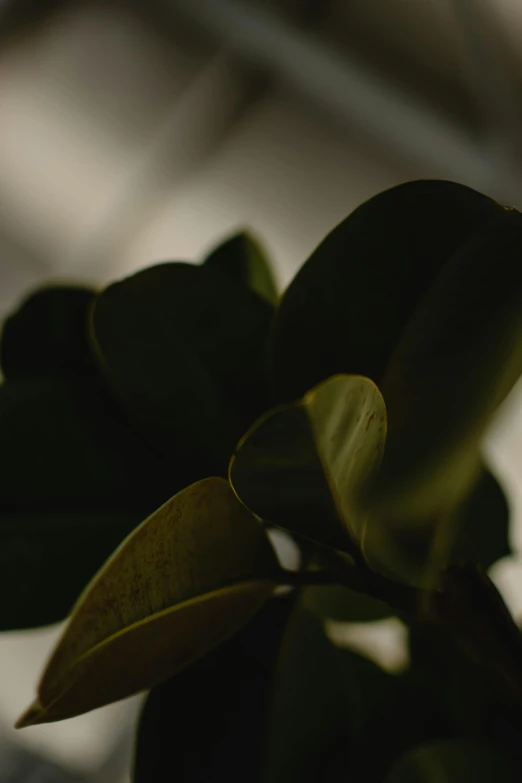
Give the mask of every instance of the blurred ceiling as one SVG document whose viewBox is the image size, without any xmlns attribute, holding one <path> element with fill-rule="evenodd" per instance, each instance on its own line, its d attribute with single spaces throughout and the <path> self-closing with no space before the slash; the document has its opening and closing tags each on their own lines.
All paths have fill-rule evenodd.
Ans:
<svg viewBox="0 0 522 783">
<path fill-rule="evenodd" d="M 325 231 L 363 198 L 402 179 L 431 176 L 458 180 L 516 204 L 521 192 L 519 99 L 522 75 L 522 7 L 513 0 L 349 0 L 242 0 L 77 0 L 2 0 L 0 10 L 0 270 L 7 283 L 0 298 L 0 312 L 23 289 L 43 275 L 81 275 L 97 282 L 141 263 L 135 253 L 148 251 L 145 239 L 170 208 L 174 217 L 187 211 L 191 191 L 203 194 L 202 216 L 208 229 L 187 226 L 186 238 L 171 242 L 172 252 L 194 254 L 211 241 L 210 224 L 225 232 L 241 199 L 233 195 L 234 185 L 249 199 L 259 196 L 250 213 L 241 208 L 235 217 L 262 227 L 276 246 L 283 283 L 320 237 L 312 227 Z M 278 210 L 264 220 L 261 205 L 272 195 L 274 171 L 259 170 L 258 159 L 277 160 L 276 170 L 296 180 L 287 197 L 296 209 L 286 209 L 287 228 L 274 229 Z M 323 177 L 321 194 L 302 170 L 336 168 L 351 185 L 337 200 L 335 176 L 331 195 Z M 223 181 L 223 158 L 235 161 L 234 138 L 242 149 L 245 126 L 251 149 L 229 171 L 228 188 Z M 330 224 L 313 219 L 330 205 Z M 222 196 L 215 180 L 206 176 L 218 166 Z M 263 136 L 268 114 L 273 134 Z M 153 241 L 151 248 L 163 253 L 163 242 Z M 316 199 L 302 196 L 305 185 Z M 289 249 L 296 234 L 298 248 Z M 261 125 L 256 137 L 255 117 Z M 343 134 L 343 150 L 336 140 Z"/>
</svg>

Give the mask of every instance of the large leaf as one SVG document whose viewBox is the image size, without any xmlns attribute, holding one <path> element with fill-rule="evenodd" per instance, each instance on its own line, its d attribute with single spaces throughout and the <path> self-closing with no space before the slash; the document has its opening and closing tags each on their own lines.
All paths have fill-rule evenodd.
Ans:
<svg viewBox="0 0 522 783">
<path fill-rule="evenodd" d="M 222 780 L 228 783 L 257 783 L 260 778 L 273 678 L 281 637 L 294 601 L 294 594 L 272 600 L 231 639 L 182 672 L 152 690 L 144 706 L 138 730 L 134 770 L 134 783 L 162 783 L 177 778 L 185 783 L 201 783 L 208 780 Z"/>
<path fill-rule="evenodd" d="M 23 301 L 18 310 L 8 317 L 3 325 L 0 346 L 0 364 L 5 378 L 91 373 L 94 367 L 87 340 L 87 312 L 95 292 L 87 288 L 61 285 L 47 287 L 35 292 Z"/>
<path fill-rule="evenodd" d="M 241 232 L 230 238 L 212 250 L 205 260 L 206 264 L 226 275 L 229 279 L 242 282 L 263 297 L 271 304 L 276 304 L 278 299 L 277 287 L 268 257 L 258 241 L 246 232 Z"/>
<path fill-rule="evenodd" d="M 168 454 L 172 442 L 196 441 L 204 451 L 212 454 L 217 469 L 223 469 L 237 439 L 244 429 L 266 404 L 262 371 L 264 348 L 272 311 L 267 303 L 239 283 L 233 283 L 211 268 L 180 263 L 166 263 L 149 268 L 109 288 L 96 298 L 91 315 L 91 339 L 100 365 L 114 392 L 156 446 Z"/>
<path fill-rule="evenodd" d="M 514 783 L 519 779 L 509 761 L 482 744 L 465 740 L 456 739 L 428 743 L 409 752 L 400 759 L 386 778 L 384 783 L 446 783 L 491 783 L 496 780 L 505 783 Z"/>
<path fill-rule="evenodd" d="M 509 541 L 509 531 L 510 511 L 507 499 L 502 488 L 496 478 L 485 468 L 478 482 L 460 510 L 455 532 L 456 538 L 452 554 L 452 560 L 462 562 L 473 561 L 487 569 L 498 560 L 512 553 Z"/>
<path fill-rule="evenodd" d="M 419 303 L 448 260 L 469 238 L 503 210 L 494 201 L 464 186 L 445 181 L 418 181 L 399 185 L 372 198 L 357 209 L 328 235 L 303 266 L 284 295 L 278 310 L 272 347 L 274 381 L 280 401 L 287 402 L 300 397 L 315 385 L 334 374 L 344 373 L 365 375 L 379 384 L 398 340 Z"/>
<path fill-rule="evenodd" d="M 147 470 L 147 460 L 151 459 L 154 467 L 158 467 L 151 452 L 143 447 L 141 441 L 124 428 L 112 401 L 103 396 L 103 388 L 94 380 L 67 378 L 41 378 L 37 379 L 13 379 L 0 386 L 0 471 L 2 478 L 0 497 L 0 513 L 74 513 L 145 510 L 151 500 L 161 501 L 154 475 Z M 142 468 L 146 471 L 138 482 Z"/>
<path fill-rule="evenodd" d="M 49 661 L 39 685 L 38 698 L 18 722 L 18 727 L 67 718 L 123 698 L 155 685 L 196 660 L 235 632 L 260 609 L 273 590 L 272 578 L 278 569 L 277 561 L 263 529 L 251 514 L 238 502 L 226 481 L 217 477 L 196 483 L 176 495 L 137 528 L 121 545 L 87 587 L 73 610 L 70 620 Z"/>
<path fill-rule="evenodd" d="M 0 631 L 22 629 L 55 623 L 64 619 L 85 586 L 112 552 L 142 519 L 136 512 L 96 512 L 78 513 L 20 513 L 0 514 L 0 592 L 3 598 L 0 604 Z"/>
<path fill-rule="evenodd" d="M 380 462 L 386 430 L 386 415 L 383 401 L 376 386 L 368 379 L 357 376 L 336 376 L 319 385 L 296 403 L 274 409 L 259 420 L 239 443 L 230 465 L 230 480 L 239 497 L 255 514 L 271 523 L 329 546 L 349 550 L 364 534 L 364 517 L 358 514 L 357 497 L 361 487 L 371 479 Z"/>
<path fill-rule="evenodd" d="M 119 409 L 96 378 L 62 377 L 51 378 L 12 378 L 0 387 L 0 474 L 2 478 L 0 493 L 0 590 L 9 600 L 3 600 L 0 612 L 0 629 L 4 630 L 56 622 L 63 619 L 85 585 L 116 546 L 134 527 L 175 492 L 206 474 L 205 465 L 176 452 L 173 446 L 169 462 L 155 454 L 139 436 L 130 430 Z"/>
<path fill-rule="evenodd" d="M 413 537 L 420 542 L 439 536 L 435 547 L 444 546 L 444 520 L 450 518 L 472 489 L 481 473 L 480 442 L 489 421 L 522 373 L 522 263 L 522 216 L 514 210 L 504 210 L 493 224 L 488 224 L 462 247 L 445 266 L 408 325 L 391 360 L 383 382 L 383 394 L 387 403 L 389 427 L 385 456 L 377 479 L 368 496 L 372 520 L 369 530 L 368 548 L 379 562 L 402 578 L 420 582 L 426 563 L 418 558 L 419 546 L 414 558 L 410 556 L 408 541 Z"/>
<path fill-rule="evenodd" d="M 367 779 L 364 775 L 365 761 L 360 752 L 359 743 L 366 721 L 389 692 L 393 679 L 368 661 L 348 651 L 334 646 L 325 635 L 322 624 L 299 605 L 285 633 L 275 679 L 263 783 L 286 783 L 290 781 L 335 783 L 340 780 L 352 780 L 356 783 L 362 783 Z"/>
</svg>

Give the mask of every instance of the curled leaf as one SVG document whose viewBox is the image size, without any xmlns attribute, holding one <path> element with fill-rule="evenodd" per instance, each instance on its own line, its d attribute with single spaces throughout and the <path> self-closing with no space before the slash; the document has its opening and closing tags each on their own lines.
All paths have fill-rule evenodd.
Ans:
<svg viewBox="0 0 522 783">
<path fill-rule="evenodd" d="M 230 480 L 238 496 L 255 514 L 271 523 L 328 546 L 348 550 L 364 536 L 365 518 L 358 511 L 357 498 L 362 486 L 372 478 L 380 463 L 386 431 L 386 412 L 379 390 L 368 378 L 340 375 L 329 379 L 312 390 L 296 403 L 274 409 L 257 421 L 239 444 L 230 464 Z"/>
<path fill-rule="evenodd" d="M 18 727 L 68 718 L 126 697 L 155 685 L 196 660 L 233 634 L 259 610 L 274 589 L 271 579 L 277 569 L 275 555 L 263 529 L 251 514 L 238 502 L 226 480 L 211 478 L 196 483 L 176 495 L 139 526 L 121 545 L 87 587 L 75 607 L 63 634 L 49 660 L 38 689 L 38 698 L 17 723 Z"/>
</svg>

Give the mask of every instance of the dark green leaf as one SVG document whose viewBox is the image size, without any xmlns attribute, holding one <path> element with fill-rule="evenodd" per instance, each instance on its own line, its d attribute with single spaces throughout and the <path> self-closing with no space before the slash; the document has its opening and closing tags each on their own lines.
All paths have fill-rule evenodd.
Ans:
<svg viewBox="0 0 522 783">
<path fill-rule="evenodd" d="M 144 511 L 164 499 L 166 476 L 160 472 L 155 478 L 152 468 L 162 467 L 150 451 L 123 426 L 116 407 L 103 396 L 103 389 L 96 380 L 78 379 L 13 379 L 0 386 L 0 471 L 2 478 L 0 497 L 0 514 L 25 513 L 37 514 Z M 178 478 L 175 474 L 169 477 L 170 491 L 175 490 Z"/>
<path fill-rule="evenodd" d="M 452 535 L 444 532 L 445 520 L 450 520 L 480 477 L 481 467 L 480 442 L 489 421 L 522 373 L 522 216 L 514 210 L 503 210 L 498 218 L 472 237 L 447 263 L 408 325 L 390 362 L 383 384 L 383 394 L 387 403 L 389 428 L 385 456 L 375 484 L 369 490 L 368 510 L 372 518 L 368 526 L 368 548 L 374 552 L 376 568 L 380 563 L 402 578 L 420 582 L 425 578 L 426 559 L 412 558 L 402 539 L 414 536 L 420 541 L 436 538 L 436 547 L 442 551 L 452 544 Z M 426 557 L 431 558 L 431 549 L 428 545 Z"/>
<path fill-rule="evenodd" d="M 514 783 L 518 779 L 513 768 L 507 759 L 497 754 L 482 744 L 458 739 L 452 740 L 448 740 L 429 743 L 412 750 L 399 760 L 384 782 L 387 783 L 436 783 L 487 783 L 499 780 L 503 783 Z"/>
<path fill-rule="evenodd" d="M 115 394 L 159 449 L 168 454 L 172 442 L 194 441 L 214 458 L 216 469 L 222 470 L 240 434 L 266 404 L 262 368 L 265 342 L 271 319 L 271 307 L 240 284 L 232 284 L 220 274 L 208 268 L 179 263 L 156 265 L 110 287 L 97 297 L 91 314 L 91 338 L 100 365 Z"/>
<path fill-rule="evenodd" d="M 278 311 L 272 348 L 273 373 L 279 401 L 287 402 L 300 397 L 319 382 L 337 373 L 360 374 L 380 383 L 394 348 L 420 301 L 450 257 L 476 232 L 502 211 L 501 207 L 490 199 L 464 186 L 445 181 L 418 181 L 400 185 L 376 196 L 358 208 L 329 234 L 304 265 L 284 295 Z"/>
<path fill-rule="evenodd" d="M 254 513 L 271 523 L 288 529 L 322 544 L 349 551 L 363 539 L 365 518 L 358 514 L 357 496 L 361 486 L 372 477 L 379 464 L 383 446 L 386 426 L 384 405 L 378 389 L 370 380 L 356 376 L 337 376 L 326 381 L 311 391 L 298 403 L 274 409 L 259 420 L 239 443 L 230 466 L 230 480 L 239 497 Z"/>
<path fill-rule="evenodd" d="M 257 293 L 273 305 L 277 303 L 278 297 L 277 289 L 270 263 L 266 254 L 259 242 L 246 232 L 240 232 L 215 248 L 205 259 L 205 263 L 234 281 L 239 281 Z"/>
<path fill-rule="evenodd" d="M 165 783 L 173 778 L 192 783 L 223 780 L 229 783 L 258 783 L 266 737 L 266 726 L 272 688 L 272 681 L 281 637 L 295 598 L 291 595 L 272 600 L 234 637 L 190 667 L 151 691 L 143 709 L 138 732 L 134 770 L 134 783 Z"/>
<path fill-rule="evenodd" d="M 358 744 L 368 718 L 389 692 L 393 678 L 368 661 L 348 651 L 334 646 L 326 637 L 321 623 L 304 609 L 297 608 L 285 634 L 274 686 L 274 693 L 263 783 L 313 782 L 345 780 L 364 782 L 364 759 L 359 755 Z"/>
<path fill-rule="evenodd" d="M 48 287 L 37 291 L 24 300 L 18 310 L 8 317 L 3 326 L 0 347 L 0 364 L 5 378 L 78 374 L 92 373 L 94 367 L 87 340 L 87 314 L 89 305 L 95 294 L 88 288 L 63 286 Z"/>
<path fill-rule="evenodd" d="M 432 680 L 412 669 L 394 677 L 384 696 L 373 709 L 364 726 L 358 745 L 363 762 L 364 773 L 362 780 L 366 783 L 381 783 L 387 771 L 404 752 L 420 743 L 426 742 L 436 738 L 450 736 L 453 727 L 446 713 L 446 706 Z"/>
<path fill-rule="evenodd" d="M 512 553 L 509 543 L 509 508 L 507 500 L 502 488 L 495 477 L 489 471 L 484 470 L 483 474 L 459 513 L 456 533 L 457 539 L 453 549 L 453 560 L 463 562 L 472 561 L 478 563 L 487 569 L 498 560 Z"/>
<path fill-rule="evenodd" d="M 361 592 L 357 592 L 346 587 L 338 585 L 330 585 L 326 586 L 317 586 L 309 587 L 303 590 L 303 605 L 310 611 L 320 617 L 346 622 L 366 622 L 379 620 L 391 616 L 393 612 L 388 604 L 371 597 Z"/>
<path fill-rule="evenodd" d="M 113 551 L 141 520 L 141 516 L 135 513 L 85 513 L 27 514 L 26 513 L 0 514 L 0 592 L 3 597 L 0 607 L 0 631 L 22 629 L 55 623 L 65 618 L 85 586 Z"/>
<path fill-rule="evenodd" d="M 0 610 L 0 630 L 58 622 L 68 612 L 82 589 L 110 553 L 136 524 L 177 490 L 198 477 L 198 466 L 179 462 L 177 471 L 167 468 L 146 445 L 126 427 L 118 410 L 95 379 L 40 378 L 36 379 L 11 379 L 0 387 L 0 473 L 2 480 L 0 495 L 0 587 L 5 599 Z"/>
</svg>

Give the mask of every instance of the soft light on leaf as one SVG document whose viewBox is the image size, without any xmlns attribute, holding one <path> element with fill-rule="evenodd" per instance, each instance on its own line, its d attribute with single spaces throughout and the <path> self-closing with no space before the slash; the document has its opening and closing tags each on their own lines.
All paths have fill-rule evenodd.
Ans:
<svg viewBox="0 0 522 783">
<path fill-rule="evenodd" d="M 278 568 L 276 558 L 263 529 L 252 515 L 238 502 L 226 481 L 211 477 L 197 483 L 177 494 L 137 528 L 120 546 L 85 590 L 74 610 L 41 679 L 37 700 L 17 722 L 19 727 L 71 717 L 133 694 L 157 684 L 200 657 L 234 633 L 257 612 L 273 591 L 274 584 L 271 580 Z"/>
<path fill-rule="evenodd" d="M 272 369 L 279 402 L 290 402 L 330 376 L 340 373 L 365 375 L 380 385 L 393 350 L 418 305 L 453 253 L 489 220 L 502 212 L 502 207 L 490 198 L 460 184 L 438 180 L 422 180 L 402 184 L 378 194 L 360 206 L 329 233 L 305 263 L 283 296 L 277 314 L 271 349 Z"/>
<path fill-rule="evenodd" d="M 268 257 L 258 241 L 249 232 L 241 232 L 225 241 L 214 249 L 205 260 L 205 264 L 227 276 L 232 280 L 239 281 L 246 285 L 265 299 L 271 304 L 276 305 L 278 298 L 277 287 Z"/>
<path fill-rule="evenodd" d="M 386 431 L 386 413 L 384 403 L 377 387 L 367 377 L 339 375 L 329 379 L 312 390 L 302 399 L 291 405 L 276 408 L 257 421 L 239 444 L 230 465 L 230 480 L 240 499 L 259 517 L 323 544 L 347 550 L 363 537 L 365 520 L 358 512 L 357 498 L 362 486 L 372 478 L 380 463 Z"/>
<path fill-rule="evenodd" d="M 472 490 L 481 475 L 480 441 L 492 416 L 522 373 L 522 216 L 514 210 L 503 210 L 497 220 L 486 225 L 448 261 L 408 325 L 391 360 L 383 382 L 383 392 L 388 411 L 389 429 L 385 455 L 377 478 L 368 495 L 368 506 L 372 516 L 367 545 L 378 561 L 402 578 L 421 582 L 426 563 L 412 557 L 400 540 L 414 536 L 420 542 L 436 535 L 442 520 L 452 516 Z M 371 537 L 374 533 L 380 541 L 373 547 Z M 428 546 L 426 552 L 429 558 L 432 549 Z"/>
</svg>

